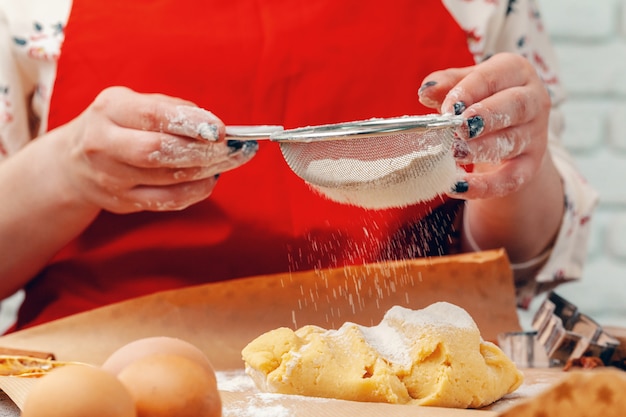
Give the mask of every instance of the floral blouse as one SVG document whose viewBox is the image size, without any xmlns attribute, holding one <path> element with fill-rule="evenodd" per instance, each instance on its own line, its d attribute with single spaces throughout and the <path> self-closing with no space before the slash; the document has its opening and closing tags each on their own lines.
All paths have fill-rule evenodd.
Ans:
<svg viewBox="0 0 626 417">
<path fill-rule="evenodd" d="M 545 265 L 532 281 L 527 282 L 520 290 L 520 305 L 527 306 L 534 295 L 562 282 L 581 278 L 590 226 L 589 220 L 597 201 L 597 195 L 579 174 L 559 140 L 564 124 L 558 107 L 564 99 L 564 92 L 558 76 L 558 68 L 548 35 L 544 29 L 538 8 L 534 0 L 441 0 L 466 33 L 469 49 L 478 63 L 496 53 L 506 51 L 519 53 L 531 61 L 549 89 L 553 104 L 550 127 L 549 148 L 562 177 L 565 188 L 566 210 L 559 235 Z M 0 0 L 0 162 L 18 151 L 32 139 L 45 132 L 50 99 L 55 79 L 57 60 L 61 53 L 65 26 L 71 7 L 71 0 Z"/>
</svg>

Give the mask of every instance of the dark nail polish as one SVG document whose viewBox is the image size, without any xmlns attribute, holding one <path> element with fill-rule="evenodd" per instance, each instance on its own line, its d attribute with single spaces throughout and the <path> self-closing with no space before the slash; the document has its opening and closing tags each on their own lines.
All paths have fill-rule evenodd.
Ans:
<svg viewBox="0 0 626 417">
<path fill-rule="evenodd" d="M 454 193 L 461 194 L 467 192 L 469 188 L 469 184 L 465 181 L 458 181 L 452 188 L 452 192 Z"/>
<path fill-rule="evenodd" d="M 437 82 L 435 81 L 429 81 L 425 83 L 419 88 L 419 93 L 422 93 L 424 90 L 437 84 Z"/>
<path fill-rule="evenodd" d="M 219 174 L 215 174 L 214 179 L 217 180 L 218 180 L 221 174 L 222 173 L 217 173 Z"/>
<path fill-rule="evenodd" d="M 459 115 L 463 113 L 464 112 L 466 108 L 466 104 L 462 101 L 459 101 L 453 105 L 455 115 Z"/>
<path fill-rule="evenodd" d="M 244 145 L 244 141 L 236 140 L 227 140 L 226 143 L 229 148 L 230 148 L 231 152 L 237 151 L 237 150 L 241 149 Z"/>
<path fill-rule="evenodd" d="M 231 152 L 237 151 L 243 147 L 245 143 L 244 141 L 236 140 L 227 140 L 226 145 L 230 148 Z"/>
<path fill-rule="evenodd" d="M 247 155 L 252 153 L 256 153 L 259 146 L 257 142 L 253 140 L 248 140 L 244 141 L 238 140 L 227 140 L 226 143 L 230 150 L 230 154 L 233 154 L 237 152 L 240 152 Z"/>
<path fill-rule="evenodd" d="M 479 135 L 483 132 L 485 126 L 483 118 L 480 116 L 475 116 L 468 119 L 467 120 L 467 124 L 469 131 L 469 138 L 473 138 Z"/>
</svg>

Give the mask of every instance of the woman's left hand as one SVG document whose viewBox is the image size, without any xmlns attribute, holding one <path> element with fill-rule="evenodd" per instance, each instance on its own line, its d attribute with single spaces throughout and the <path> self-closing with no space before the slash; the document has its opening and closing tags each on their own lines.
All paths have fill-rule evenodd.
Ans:
<svg viewBox="0 0 626 417">
<path fill-rule="evenodd" d="M 466 68 L 437 71 L 428 76 L 419 91 L 420 102 L 443 113 L 462 115 L 464 122 L 457 132 L 458 137 L 453 146 L 455 158 L 460 165 L 474 164 L 473 171 L 458 182 L 449 195 L 466 199 L 482 199 L 506 196 L 519 190 L 529 183 L 546 162 L 548 123 L 551 101 L 547 90 L 535 69 L 526 58 L 512 53 L 500 53 L 480 64 Z"/>
</svg>

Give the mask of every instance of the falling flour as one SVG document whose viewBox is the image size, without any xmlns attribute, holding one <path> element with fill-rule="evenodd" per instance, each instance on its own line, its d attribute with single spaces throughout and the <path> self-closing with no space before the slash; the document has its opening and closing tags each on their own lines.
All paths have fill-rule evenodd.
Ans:
<svg viewBox="0 0 626 417">
<path fill-rule="evenodd" d="M 216 371 L 216 377 L 219 391 L 236 392 L 254 392 L 256 388 L 253 381 L 249 377 L 243 370 L 235 370 L 231 371 Z"/>
</svg>

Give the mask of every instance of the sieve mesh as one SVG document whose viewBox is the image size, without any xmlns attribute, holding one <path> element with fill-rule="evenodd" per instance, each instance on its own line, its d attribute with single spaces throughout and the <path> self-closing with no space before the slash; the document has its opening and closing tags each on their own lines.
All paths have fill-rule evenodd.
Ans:
<svg viewBox="0 0 626 417">
<path fill-rule="evenodd" d="M 451 146 L 453 135 L 445 129 L 434 129 L 423 132 L 397 133 L 382 136 L 315 142 L 281 142 L 280 147 L 286 162 L 295 173 L 309 183 L 324 187 L 338 187 L 356 189 L 377 186 L 383 186 L 425 176 L 437 166 Z"/>
<path fill-rule="evenodd" d="M 374 209 L 406 206 L 431 199 L 449 190 L 457 177 L 457 168 L 451 150 L 455 130 L 460 124 L 460 118 L 444 115 L 427 115 L 379 119 L 276 131 L 269 135 L 270 140 L 278 142 L 285 160 L 293 172 L 326 197 L 339 202 Z"/>
<path fill-rule="evenodd" d="M 325 196 L 335 201 L 375 209 L 405 206 L 429 200 L 449 190 L 456 179 L 456 166 L 451 149 L 456 123 L 429 125 L 403 131 L 387 133 L 309 142 L 280 141 L 280 146 L 285 160 L 293 172 Z"/>
</svg>

